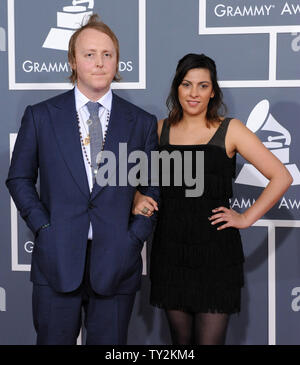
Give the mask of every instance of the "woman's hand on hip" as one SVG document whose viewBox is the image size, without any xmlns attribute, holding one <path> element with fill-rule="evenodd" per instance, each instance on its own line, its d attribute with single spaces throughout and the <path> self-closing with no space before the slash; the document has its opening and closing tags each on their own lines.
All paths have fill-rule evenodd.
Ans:
<svg viewBox="0 0 300 365">
<path fill-rule="evenodd" d="M 234 210 L 230 208 L 230 209 L 227 208 L 222 206 L 214 209 L 212 211 L 214 214 L 208 218 L 211 222 L 212 226 L 213 225 L 220 223 L 225 222 L 225 224 L 221 225 L 217 228 L 217 230 L 221 230 L 230 227 L 234 227 L 240 229 L 249 227 L 249 224 L 248 224 L 245 216 L 241 213 L 239 213 Z"/>
</svg>

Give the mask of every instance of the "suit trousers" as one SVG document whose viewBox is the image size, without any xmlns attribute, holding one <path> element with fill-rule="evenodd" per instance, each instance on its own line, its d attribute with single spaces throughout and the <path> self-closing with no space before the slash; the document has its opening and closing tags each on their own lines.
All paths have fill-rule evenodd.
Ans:
<svg viewBox="0 0 300 365">
<path fill-rule="evenodd" d="M 90 258 L 92 241 L 88 240 L 87 247 L 86 260 L 83 281 L 79 288 L 72 292 L 64 293 L 60 293 L 53 290 L 50 286 L 34 284 L 32 301 L 34 326 L 37 333 L 37 345 L 75 345 L 83 322 L 86 330 L 86 345 L 124 345 L 127 341 L 127 335 L 129 322 L 136 294 L 128 295 L 103 296 L 94 292 L 91 286 L 89 278 Z"/>
</svg>

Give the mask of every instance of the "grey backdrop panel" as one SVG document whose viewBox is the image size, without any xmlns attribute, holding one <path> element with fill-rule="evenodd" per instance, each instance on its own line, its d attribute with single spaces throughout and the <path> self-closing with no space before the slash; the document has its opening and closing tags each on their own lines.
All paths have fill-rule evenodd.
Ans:
<svg viewBox="0 0 300 365">
<path fill-rule="evenodd" d="M 299 344 L 300 279 L 299 246 L 300 214 L 299 131 L 300 99 L 300 1 L 286 1 L 232 0 L 224 2 L 216 0 L 95 0 L 89 11 L 98 13 L 113 29 L 119 38 L 121 51 L 120 66 L 122 82 L 113 86 L 116 93 L 162 118 L 166 116 L 165 102 L 178 60 L 188 52 L 205 53 L 215 59 L 229 116 L 240 118 L 285 164 L 294 175 L 294 183 L 271 211 L 252 227 L 242 232 L 245 255 L 245 286 L 243 290 L 241 314 L 231 317 L 227 344 Z M 67 82 L 68 73 L 67 52 L 61 48 L 60 41 L 67 42 L 71 29 L 64 6 L 71 6 L 71 0 L 0 0 L 0 106 L 1 110 L 0 141 L 1 216 L 0 277 L 0 344 L 34 344 L 35 338 L 31 310 L 31 285 L 29 278 L 31 253 L 34 242 L 32 235 L 18 215 L 4 184 L 7 174 L 13 144 L 25 107 L 50 97 L 71 87 Z M 144 273 L 141 291 L 138 293 L 129 330 L 129 344 L 170 344 L 170 338 L 164 312 L 149 305 L 149 279 L 147 271 L 151 246 L 150 239 L 144 252 Z M 260 194 L 265 183 L 259 180 L 259 174 L 238 155 L 237 173 L 231 206 L 239 211 L 249 207 Z M 47 38 L 48 44 L 42 47 Z M 81 5 L 88 7 L 88 2 Z"/>
</svg>

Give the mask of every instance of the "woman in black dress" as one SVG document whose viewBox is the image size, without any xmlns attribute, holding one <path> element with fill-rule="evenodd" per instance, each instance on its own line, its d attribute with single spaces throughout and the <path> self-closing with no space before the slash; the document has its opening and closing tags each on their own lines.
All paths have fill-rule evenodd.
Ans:
<svg viewBox="0 0 300 365">
<path fill-rule="evenodd" d="M 238 229 L 249 227 L 269 210 L 286 190 L 292 182 L 291 176 L 285 167 L 240 120 L 220 117 L 220 108 L 224 105 L 222 101 L 222 93 L 218 85 L 215 62 L 205 55 L 188 54 L 179 61 L 167 103 L 170 112 L 168 118 L 158 122 L 159 150 L 169 152 L 178 151 L 182 157 L 182 172 L 186 168 L 184 155 L 188 150 L 193 158 L 191 169 L 195 177 L 197 160 L 196 152 L 204 151 L 204 189 L 201 196 L 187 197 L 186 193 L 190 186 L 175 184 L 176 166 L 171 164 L 170 173 L 170 186 L 161 186 L 161 201 L 158 214 L 158 220 L 152 245 L 150 270 L 151 288 L 150 304 L 165 309 L 171 333 L 173 344 L 224 344 L 230 314 L 240 312 L 241 290 L 243 283 L 243 268 L 244 256 L 240 236 Z M 232 195 L 232 179 L 235 173 L 235 159 L 237 151 L 271 181 L 251 208 L 240 214 L 229 208 L 229 199 Z M 135 198 L 133 209 L 134 214 L 152 215 L 157 206 L 154 200 L 137 192 Z"/>
</svg>

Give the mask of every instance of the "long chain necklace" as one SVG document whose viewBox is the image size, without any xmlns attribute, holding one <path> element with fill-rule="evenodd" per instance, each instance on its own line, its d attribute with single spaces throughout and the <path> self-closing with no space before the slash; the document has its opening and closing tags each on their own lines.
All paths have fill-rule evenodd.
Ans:
<svg viewBox="0 0 300 365">
<path fill-rule="evenodd" d="M 86 148 L 86 147 L 90 142 L 90 137 L 88 133 L 87 136 L 84 140 L 83 138 L 80 123 L 79 114 L 77 110 L 77 113 L 76 113 L 79 131 L 80 139 L 83 151 L 85 157 L 87 162 L 90 166 L 92 169 L 92 165 L 87 153 Z M 102 145 L 100 153 L 101 154 L 103 150 L 105 145 L 106 137 L 108 129 L 108 126 L 110 118 L 110 112 L 107 108 L 106 111 L 106 123 L 104 136 L 103 138 Z M 95 176 L 97 174 L 97 170 L 95 170 L 94 172 Z M 84 126 L 87 133 L 87 131 L 85 125 L 84 123 Z M 101 161 L 101 155 L 100 156 L 99 161 Z M 90 121 L 89 126 L 91 123 Z"/>
</svg>

